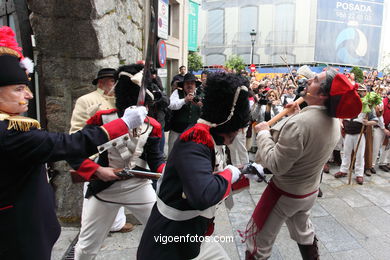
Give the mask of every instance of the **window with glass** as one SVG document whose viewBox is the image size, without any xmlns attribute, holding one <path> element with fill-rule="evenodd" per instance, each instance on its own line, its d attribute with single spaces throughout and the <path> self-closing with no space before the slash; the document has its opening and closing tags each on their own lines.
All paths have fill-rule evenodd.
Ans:
<svg viewBox="0 0 390 260">
<path fill-rule="evenodd" d="M 251 43 L 251 38 L 249 33 L 254 29 L 257 33 L 258 31 L 258 6 L 246 6 L 240 8 L 239 19 L 240 19 L 239 24 L 239 42 L 244 43 Z"/>
<path fill-rule="evenodd" d="M 226 58 L 224 54 L 210 54 L 206 56 L 206 66 L 215 65 L 221 65 L 225 64 Z"/>
<path fill-rule="evenodd" d="M 213 9 L 215 10 L 210 10 L 208 13 L 207 28 L 207 44 L 210 45 L 214 45 L 223 44 L 225 39 L 224 34 L 224 10 L 222 9 Z"/>
</svg>

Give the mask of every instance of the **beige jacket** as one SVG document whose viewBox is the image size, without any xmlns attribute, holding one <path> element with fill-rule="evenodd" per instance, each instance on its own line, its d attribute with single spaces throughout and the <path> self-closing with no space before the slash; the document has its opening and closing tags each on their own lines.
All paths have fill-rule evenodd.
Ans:
<svg viewBox="0 0 390 260">
<path fill-rule="evenodd" d="M 98 87 L 97 90 L 82 96 L 77 99 L 74 109 L 72 114 L 71 121 L 70 133 L 73 133 L 81 129 L 86 125 L 86 121 L 98 111 L 103 110 L 111 109 L 115 108 L 115 97 L 111 96 L 104 95 L 104 91 Z"/>
<path fill-rule="evenodd" d="M 302 109 L 300 113 L 293 115 L 278 123 L 269 131 L 260 131 L 257 136 L 258 151 L 256 155 L 256 161 L 273 172 L 274 175 L 272 179 L 279 188 L 287 192 L 298 195 L 303 195 L 314 191 L 319 188 L 321 174 L 323 166 L 329 158 L 340 137 L 339 123 L 337 119 L 329 117 L 326 113 L 326 108 L 322 106 L 309 106 Z"/>
</svg>

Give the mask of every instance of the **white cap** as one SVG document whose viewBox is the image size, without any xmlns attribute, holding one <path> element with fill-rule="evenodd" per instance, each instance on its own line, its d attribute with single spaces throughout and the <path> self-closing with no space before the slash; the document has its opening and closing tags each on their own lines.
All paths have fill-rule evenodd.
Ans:
<svg viewBox="0 0 390 260">
<path fill-rule="evenodd" d="M 315 75 L 317 74 L 312 71 L 311 70 L 307 65 L 303 65 L 305 66 L 301 66 L 297 71 L 297 74 L 300 75 L 304 76 L 305 78 L 310 79 L 315 77 Z"/>
</svg>

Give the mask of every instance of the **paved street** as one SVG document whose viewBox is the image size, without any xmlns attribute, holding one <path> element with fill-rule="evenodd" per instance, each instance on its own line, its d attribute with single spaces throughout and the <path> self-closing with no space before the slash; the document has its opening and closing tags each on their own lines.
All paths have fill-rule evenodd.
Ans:
<svg viewBox="0 0 390 260">
<path fill-rule="evenodd" d="M 377 174 L 370 177 L 365 177 L 364 185 L 357 185 L 353 179 L 353 185 L 347 185 L 347 178 L 336 179 L 331 175 L 338 171 L 338 167 L 332 166 L 330 174 L 324 174 L 323 181 L 321 187 L 324 193 L 323 197 L 318 199 L 312 213 L 312 222 L 314 223 L 319 243 L 321 259 L 344 259 L 363 260 L 378 259 L 385 260 L 390 259 L 390 174 L 379 170 Z M 251 214 L 265 187 L 264 183 L 251 182 L 251 188 L 234 196 L 235 205 L 230 212 L 223 206 L 219 208 L 216 220 L 216 235 L 235 236 L 235 242 L 221 243 L 233 260 L 243 259 L 245 248 L 236 230 L 243 230 Z M 142 226 L 138 226 L 133 232 L 124 234 L 111 234 L 106 240 L 97 259 L 104 260 L 136 259 L 136 250 L 142 231 Z M 289 238 L 287 227 L 284 225 L 277 238 L 271 259 L 276 260 L 282 260 L 301 259 L 296 243 Z M 55 246 L 52 259 L 63 259 L 65 252 L 78 233 L 78 228 L 64 228 L 60 239 Z"/>
</svg>

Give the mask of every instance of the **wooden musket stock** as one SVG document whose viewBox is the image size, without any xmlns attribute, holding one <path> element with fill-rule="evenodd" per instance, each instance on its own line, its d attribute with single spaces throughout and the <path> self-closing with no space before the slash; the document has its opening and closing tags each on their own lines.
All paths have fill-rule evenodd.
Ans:
<svg viewBox="0 0 390 260">
<path fill-rule="evenodd" d="M 286 108 L 278 114 L 273 117 L 273 118 L 268 121 L 267 122 L 267 123 L 270 127 L 289 113 L 294 111 L 295 107 L 296 106 L 293 106 L 289 108 Z M 305 100 L 301 97 L 294 102 L 298 105 L 302 104 L 304 101 Z"/>
</svg>

